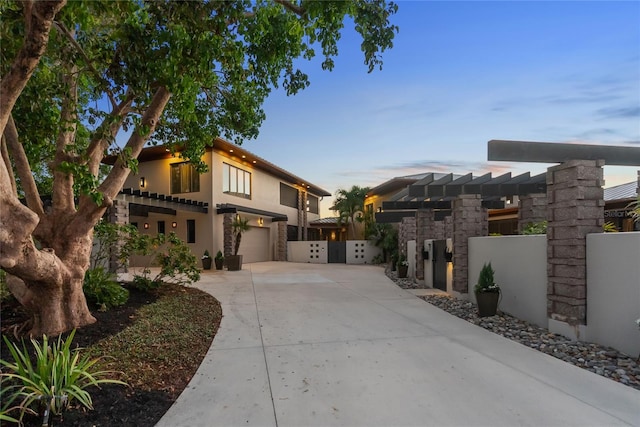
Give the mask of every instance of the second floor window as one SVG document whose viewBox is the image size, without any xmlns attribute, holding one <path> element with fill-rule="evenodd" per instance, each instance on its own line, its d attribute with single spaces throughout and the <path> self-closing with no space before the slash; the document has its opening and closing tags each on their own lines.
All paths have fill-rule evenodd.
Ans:
<svg viewBox="0 0 640 427">
<path fill-rule="evenodd" d="M 249 199 L 251 199 L 251 173 L 225 163 L 223 163 L 223 192 L 229 194 Z"/>
<path fill-rule="evenodd" d="M 181 163 L 171 164 L 171 194 L 196 192 L 200 191 L 200 176 L 193 165 L 187 162 Z"/>
</svg>

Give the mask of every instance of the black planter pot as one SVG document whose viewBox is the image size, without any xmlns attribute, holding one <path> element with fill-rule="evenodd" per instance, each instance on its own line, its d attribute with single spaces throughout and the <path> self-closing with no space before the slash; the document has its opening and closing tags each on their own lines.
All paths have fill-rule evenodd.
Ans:
<svg viewBox="0 0 640 427">
<path fill-rule="evenodd" d="M 478 313 L 479 317 L 487 317 L 496 315 L 499 300 L 500 292 L 475 292 L 475 295 L 478 309 Z"/>
<path fill-rule="evenodd" d="M 216 270 L 222 270 L 224 265 L 224 258 L 218 258 L 214 259 Z"/>
<path fill-rule="evenodd" d="M 225 258 L 225 263 L 229 271 L 238 271 L 242 269 L 242 255 L 230 255 Z"/>
<path fill-rule="evenodd" d="M 206 270 L 210 270 L 211 268 L 212 262 L 212 258 L 203 258 L 202 261 L 203 269 Z"/>
<path fill-rule="evenodd" d="M 404 266 L 400 265 L 397 267 L 398 273 L 398 278 L 406 278 L 408 273 L 408 266 Z"/>
</svg>

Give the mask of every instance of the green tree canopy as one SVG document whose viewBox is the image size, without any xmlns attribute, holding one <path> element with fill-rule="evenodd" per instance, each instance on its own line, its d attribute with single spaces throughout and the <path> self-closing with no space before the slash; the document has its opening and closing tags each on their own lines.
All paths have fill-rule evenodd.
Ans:
<svg viewBox="0 0 640 427">
<path fill-rule="evenodd" d="M 0 266 L 12 276 L 12 290 L 34 314 L 33 334 L 54 333 L 92 322 L 82 293 L 82 279 L 89 264 L 92 230 L 117 195 L 130 171 L 137 168 L 136 158 L 146 143 L 163 144 L 195 164 L 200 172 L 207 169 L 200 157 L 217 135 L 238 143 L 256 137 L 265 115 L 261 106 L 272 89 L 281 87 L 291 95 L 309 86 L 308 76 L 297 66 L 296 59 L 322 55 L 322 69 L 332 70 L 344 24 L 350 21 L 362 38 L 363 60 L 369 72 L 382 66 L 381 53 L 390 48 L 397 29 L 390 21 L 398 6 L 383 0 L 324 1 L 289 0 L 173 1 L 144 1 L 140 0 L 67 2 L 63 0 L 9 1 L 0 2 L 0 38 L 0 129 L 2 133 L 2 161 L 0 165 Z M 118 155 L 115 165 L 106 171 L 100 164 L 106 154 Z M 43 191 L 52 195 L 52 208 L 45 209 L 40 199 Z M 116 136 L 124 131 L 124 142 L 116 145 Z"/>
<path fill-rule="evenodd" d="M 347 225 L 347 239 L 354 239 L 362 236 L 358 236 L 355 228 L 356 214 L 360 213 L 362 219 L 363 218 L 364 212 L 364 202 L 367 192 L 371 189 L 368 187 L 362 187 L 355 185 L 348 190 L 342 189 L 337 189 L 334 204 L 330 209 L 338 212 L 339 218 L 339 225 Z"/>
</svg>

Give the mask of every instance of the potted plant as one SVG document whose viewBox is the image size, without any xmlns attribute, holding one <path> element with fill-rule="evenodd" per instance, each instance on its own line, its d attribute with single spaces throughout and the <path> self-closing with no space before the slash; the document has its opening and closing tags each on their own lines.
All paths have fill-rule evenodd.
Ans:
<svg viewBox="0 0 640 427">
<path fill-rule="evenodd" d="M 404 253 L 400 253 L 398 257 L 397 268 L 398 274 L 398 278 L 405 278 L 407 277 L 408 269 L 409 264 Z"/>
<path fill-rule="evenodd" d="M 223 253 L 219 250 L 216 255 L 214 259 L 216 270 L 222 270 L 224 265 L 224 258 Z"/>
<path fill-rule="evenodd" d="M 212 258 L 211 258 L 209 253 L 208 250 L 205 250 L 203 255 L 201 259 L 202 259 L 202 263 L 204 271 L 205 270 L 210 270 L 211 268 L 212 262 Z"/>
<path fill-rule="evenodd" d="M 495 282 L 494 277 L 494 271 L 490 263 L 485 263 L 482 268 L 479 275 L 478 281 L 474 288 L 474 291 L 478 308 L 478 313 L 479 317 L 487 317 L 496 315 L 501 289 Z"/>
<path fill-rule="evenodd" d="M 396 271 L 396 267 L 398 262 L 398 253 L 394 251 L 394 253 L 393 251 L 390 258 L 391 260 L 391 271 Z"/>
<path fill-rule="evenodd" d="M 234 238 L 234 251 L 233 255 L 227 256 L 226 260 L 226 264 L 229 271 L 236 271 L 241 270 L 242 266 L 242 255 L 238 255 L 239 248 L 241 242 L 242 234 L 250 230 L 249 221 L 248 219 L 243 219 L 240 217 L 238 215 L 232 224 L 232 230 Z"/>
</svg>

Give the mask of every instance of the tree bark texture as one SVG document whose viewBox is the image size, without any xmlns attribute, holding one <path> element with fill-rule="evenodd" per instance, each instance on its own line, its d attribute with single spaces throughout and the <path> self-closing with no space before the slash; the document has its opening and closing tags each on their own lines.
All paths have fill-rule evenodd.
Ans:
<svg viewBox="0 0 640 427">
<path fill-rule="evenodd" d="M 39 1 L 35 2 L 29 1 L 24 2 L 26 25 L 27 29 L 23 45 L 19 51 L 8 73 L 2 77 L 0 84 L 0 130 L 3 134 L 14 105 L 36 68 L 47 46 L 51 29 L 55 16 L 66 3 L 66 0 L 53 0 L 51 1 Z"/>
</svg>

